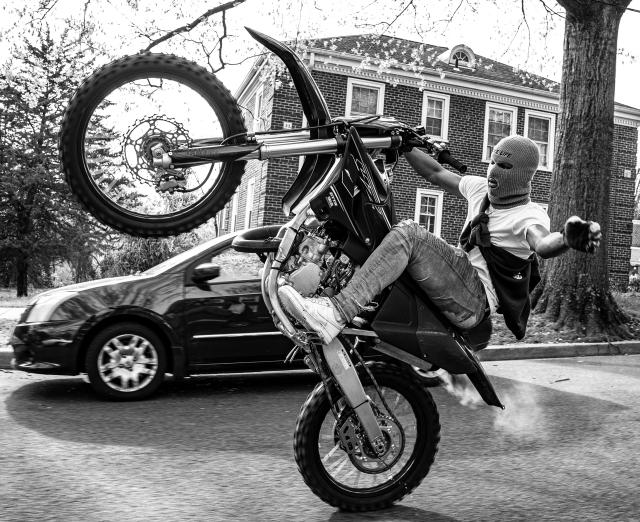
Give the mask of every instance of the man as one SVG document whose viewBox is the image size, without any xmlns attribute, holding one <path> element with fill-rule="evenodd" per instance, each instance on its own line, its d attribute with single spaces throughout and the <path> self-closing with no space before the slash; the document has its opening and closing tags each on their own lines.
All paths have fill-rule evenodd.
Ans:
<svg viewBox="0 0 640 522">
<path fill-rule="evenodd" d="M 549 217 L 540 206 L 530 201 L 531 181 L 539 164 L 539 151 L 533 140 L 520 136 L 510 136 L 501 140 L 493 149 L 486 179 L 476 176 L 460 176 L 447 170 L 424 152 L 414 149 L 405 153 L 405 157 L 418 175 L 455 195 L 464 197 L 468 202 L 467 223 L 461 237 L 461 247 L 453 247 L 412 221 L 404 221 L 395 226 L 352 278 L 347 287 L 334 297 L 305 298 L 289 285 L 279 288 L 279 295 L 286 309 L 309 330 L 316 332 L 325 343 L 329 343 L 360 312 L 369 308 L 372 300 L 406 270 L 447 318 L 462 331 L 472 329 L 487 317 L 488 311 L 502 313 L 507 324 L 517 338 L 523 338 L 529 313 L 529 291 L 536 284 L 537 266 L 536 254 L 543 258 L 555 257 L 571 248 L 591 253 L 600 245 L 601 233 L 599 224 L 574 217 L 568 219 L 562 232 L 550 232 Z"/>
</svg>

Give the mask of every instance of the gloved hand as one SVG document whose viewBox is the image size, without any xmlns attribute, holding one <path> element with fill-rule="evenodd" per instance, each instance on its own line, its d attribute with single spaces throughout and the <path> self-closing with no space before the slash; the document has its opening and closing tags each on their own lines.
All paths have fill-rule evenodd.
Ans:
<svg viewBox="0 0 640 522">
<path fill-rule="evenodd" d="M 589 253 L 594 253 L 599 246 L 602 235 L 600 225 L 596 222 L 583 220 L 577 216 L 571 216 L 565 223 L 563 231 L 563 238 L 565 245 L 576 250 Z"/>
</svg>

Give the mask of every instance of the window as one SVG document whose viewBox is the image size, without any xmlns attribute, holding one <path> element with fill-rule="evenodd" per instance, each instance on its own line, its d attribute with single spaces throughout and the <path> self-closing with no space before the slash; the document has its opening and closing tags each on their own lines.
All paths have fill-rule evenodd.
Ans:
<svg viewBox="0 0 640 522">
<path fill-rule="evenodd" d="M 463 51 L 459 50 L 452 54 L 451 59 L 451 63 L 455 65 L 456 67 L 459 65 L 463 65 L 468 66 L 470 62 L 469 56 Z"/>
<path fill-rule="evenodd" d="M 384 84 L 363 80 L 348 78 L 347 91 L 346 110 L 347 116 L 361 116 L 382 114 L 384 110 Z"/>
<path fill-rule="evenodd" d="M 416 198 L 415 215 L 414 220 L 435 235 L 440 236 L 441 230 L 442 212 L 443 192 L 426 189 L 418 189 Z"/>
<path fill-rule="evenodd" d="M 262 87 L 263 86 L 259 85 L 255 95 L 255 99 L 253 115 L 253 131 L 255 132 L 265 130 L 264 120 L 262 119 L 263 105 L 263 96 Z"/>
<path fill-rule="evenodd" d="M 536 112 L 527 110 L 525 113 L 525 135 L 531 139 L 538 145 L 540 152 L 540 169 L 547 170 L 551 170 L 553 159 L 553 145 L 555 129 L 555 115 L 547 113 Z"/>
<path fill-rule="evenodd" d="M 250 253 L 236 252 L 233 248 L 229 248 L 214 256 L 210 260 L 203 260 L 203 262 L 209 262 L 220 267 L 220 275 L 211 281 L 214 283 L 219 283 L 233 281 L 259 279 L 259 271 L 263 268 L 264 264 L 255 253 Z"/>
<path fill-rule="evenodd" d="M 298 166 L 298 171 L 300 171 L 301 170 L 303 165 L 306 158 L 306 156 L 302 155 L 300 157 L 299 155 Z M 308 122 L 306 116 L 303 111 L 301 125 L 302 128 L 306 128 L 308 126 Z"/>
<path fill-rule="evenodd" d="M 253 214 L 254 199 L 255 183 L 255 178 L 248 180 L 247 187 L 246 197 L 245 214 L 245 219 L 244 228 L 250 228 Z"/>
<path fill-rule="evenodd" d="M 232 198 L 231 207 L 231 215 L 230 226 L 229 231 L 232 232 L 236 230 L 237 221 L 238 201 L 238 193 L 236 192 Z"/>
<path fill-rule="evenodd" d="M 220 224 L 219 226 L 221 231 L 225 230 L 227 226 L 229 214 L 229 204 L 222 209 L 220 216 Z"/>
<path fill-rule="evenodd" d="M 483 157 L 483 161 L 489 161 L 494 147 L 502 138 L 512 135 L 516 133 L 516 121 L 517 109 L 514 107 L 487 104 L 485 117 Z"/>
<path fill-rule="evenodd" d="M 450 99 L 448 95 L 424 92 L 423 97 L 422 122 L 426 130 L 426 135 L 447 140 L 448 134 L 449 104 Z"/>
</svg>

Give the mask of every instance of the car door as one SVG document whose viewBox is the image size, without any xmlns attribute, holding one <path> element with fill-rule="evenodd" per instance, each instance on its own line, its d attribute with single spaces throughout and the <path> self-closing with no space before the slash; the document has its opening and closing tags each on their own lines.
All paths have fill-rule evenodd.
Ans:
<svg viewBox="0 0 640 522">
<path fill-rule="evenodd" d="M 227 245 L 220 250 L 202 257 L 190 265 L 186 270 L 184 307 L 185 329 L 188 364 L 193 367 L 226 364 L 282 361 L 293 344 L 276 330 L 262 297 L 259 277 L 264 264 L 256 254 L 237 252 Z M 194 268 L 205 263 L 219 266 L 219 275 L 200 284 L 192 280 Z"/>
</svg>

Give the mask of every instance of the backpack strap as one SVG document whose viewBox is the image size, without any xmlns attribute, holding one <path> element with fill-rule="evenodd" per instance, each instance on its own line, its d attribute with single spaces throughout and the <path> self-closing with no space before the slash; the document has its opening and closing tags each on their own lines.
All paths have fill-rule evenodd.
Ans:
<svg viewBox="0 0 640 522">
<path fill-rule="evenodd" d="M 491 240 L 488 225 L 489 217 L 486 211 L 489 208 L 490 202 L 487 194 L 483 200 L 480 208 L 480 212 L 468 223 L 460 235 L 459 241 L 462 248 L 468 253 L 476 246 L 491 247 Z"/>
</svg>

